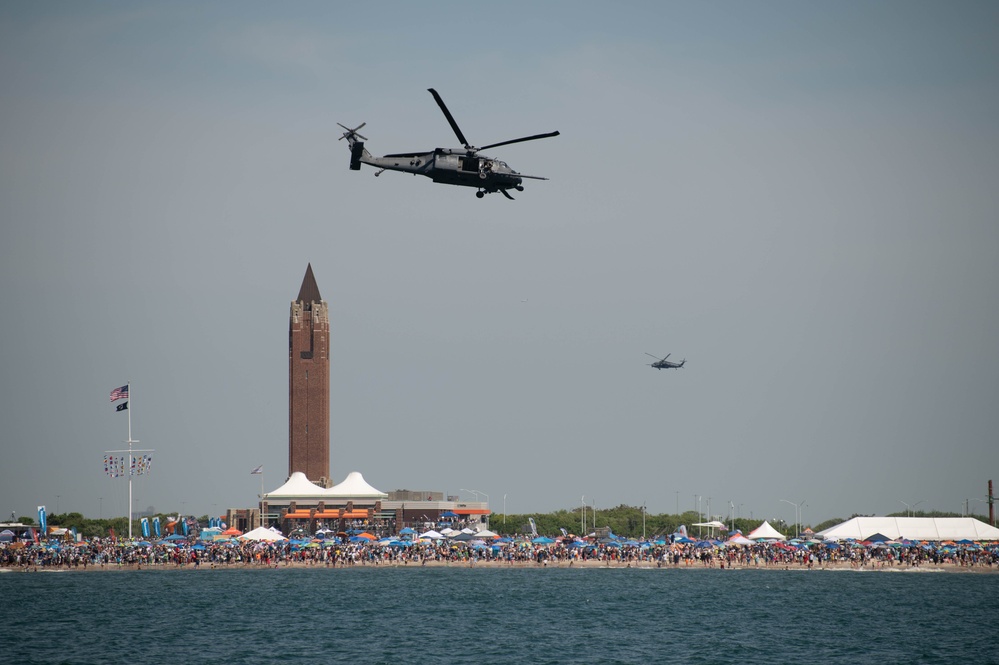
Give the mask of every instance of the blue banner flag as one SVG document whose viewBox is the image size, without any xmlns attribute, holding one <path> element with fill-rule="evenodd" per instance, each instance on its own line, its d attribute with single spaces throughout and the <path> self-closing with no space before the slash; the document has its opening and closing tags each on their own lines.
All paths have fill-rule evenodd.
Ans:
<svg viewBox="0 0 999 665">
<path fill-rule="evenodd" d="M 149 522 L 148 518 L 144 517 L 140 520 L 142 534 L 144 538 L 150 538 Z"/>
<path fill-rule="evenodd" d="M 156 538 L 161 538 L 160 522 L 160 518 L 156 515 L 153 519 L 153 530 Z"/>
<path fill-rule="evenodd" d="M 41 534 L 44 539 L 47 533 L 46 506 L 38 506 L 38 517 L 40 528 Z"/>
</svg>

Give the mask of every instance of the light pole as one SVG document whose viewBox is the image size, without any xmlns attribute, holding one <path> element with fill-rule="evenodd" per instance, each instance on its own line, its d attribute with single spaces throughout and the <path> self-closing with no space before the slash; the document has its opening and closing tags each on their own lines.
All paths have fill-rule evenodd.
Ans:
<svg viewBox="0 0 999 665">
<path fill-rule="evenodd" d="M 643 499 L 642 515 L 643 533 L 643 541 L 646 540 L 646 504 Z"/>
<path fill-rule="evenodd" d="M 479 500 L 479 492 L 475 490 L 463 488 L 460 488 L 460 491 L 462 491 L 475 494 L 475 499 L 477 503 Z"/>
<path fill-rule="evenodd" d="M 911 512 L 909 504 L 899 499 L 899 501 L 905 505 L 907 510 L 906 513 L 906 517 L 909 517 Z"/>
<path fill-rule="evenodd" d="M 504 529 L 505 531 L 506 513 L 506 502 L 507 494 L 503 494 L 503 523 Z"/>
<path fill-rule="evenodd" d="M 977 498 L 972 498 L 970 499 L 966 499 L 965 506 L 965 516 L 974 513 L 970 513 L 969 504 L 971 500 L 983 503 L 989 503 L 986 500 Z"/>
<path fill-rule="evenodd" d="M 795 503 L 784 499 L 780 499 L 781 502 L 787 503 L 795 507 L 795 537 L 797 537 L 800 530 L 800 523 L 799 512 L 801 507 L 805 504 L 805 500 L 803 500 L 799 503 Z"/>
<path fill-rule="evenodd" d="M 586 506 L 585 499 L 585 495 L 581 495 L 581 529 L 580 536 L 585 538 L 585 533 L 586 529 L 585 524 Z"/>
<path fill-rule="evenodd" d="M 701 495 L 695 495 L 697 505 L 698 521 L 699 523 L 703 521 L 701 510 Z M 702 527 L 698 526 L 698 536 L 700 539 Z"/>
</svg>

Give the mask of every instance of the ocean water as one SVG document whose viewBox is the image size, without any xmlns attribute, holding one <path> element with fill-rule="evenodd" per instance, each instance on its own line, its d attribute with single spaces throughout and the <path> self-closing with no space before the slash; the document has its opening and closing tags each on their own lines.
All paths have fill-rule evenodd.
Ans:
<svg viewBox="0 0 999 665">
<path fill-rule="evenodd" d="M 229 569 L 0 573 L 0 660 L 13 663 L 357 663 L 846 663 L 999 663 L 999 574 L 917 572 L 555 568 L 367 567 L 340 569 Z"/>
</svg>

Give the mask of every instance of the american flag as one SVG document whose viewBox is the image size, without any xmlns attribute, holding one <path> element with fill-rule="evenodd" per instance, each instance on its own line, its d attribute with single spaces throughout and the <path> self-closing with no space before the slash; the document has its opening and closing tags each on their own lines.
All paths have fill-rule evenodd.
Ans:
<svg viewBox="0 0 999 665">
<path fill-rule="evenodd" d="M 128 397 L 129 390 L 129 386 L 127 384 L 111 391 L 110 398 L 111 402 Z"/>
<path fill-rule="evenodd" d="M 261 465 L 250 471 L 251 476 L 252 475 L 262 475 L 263 467 L 263 465 Z"/>
</svg>

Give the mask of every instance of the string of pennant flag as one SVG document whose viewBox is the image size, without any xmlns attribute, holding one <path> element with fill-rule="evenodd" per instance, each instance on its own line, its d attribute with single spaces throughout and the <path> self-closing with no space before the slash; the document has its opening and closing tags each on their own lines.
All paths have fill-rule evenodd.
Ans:
<svg viewBox="0 0 999 665">
<path fill-rule="evenodd" d="M 126 463 L 125 456 L 104 455 L 104 470 L 107 475 L 112 478 L 121 477 L 127 475 L 142 475 L 150 472 L 151 467 L 152 457 L 147 455 L 137 456 L 133 456 L 130 465 Z"/>
</svg>

